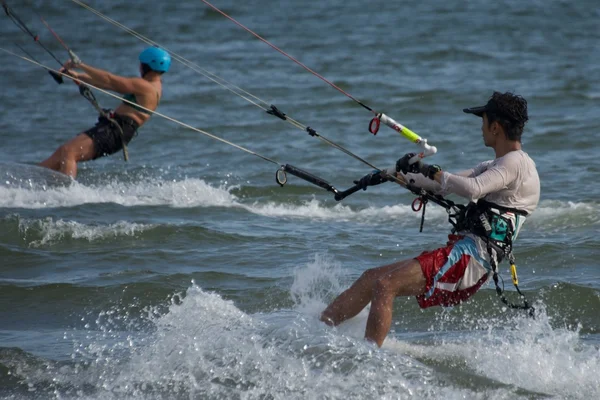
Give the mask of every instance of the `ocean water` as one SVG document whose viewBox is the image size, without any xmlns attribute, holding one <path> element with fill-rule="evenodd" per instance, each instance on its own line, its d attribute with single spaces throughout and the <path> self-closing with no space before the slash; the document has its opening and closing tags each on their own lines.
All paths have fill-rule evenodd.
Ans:
<svg viewBox="0 0 600 400">
<path fill-rule="evenodd" d="M 420 310 L 413 298 L 396 299 L 391 333 L 380 350 L 363 342 L 367 311 L 335 329 L 317 321 L 323 308 L 368 268 L 402 260 L 442 245 L 450 228 L 444 209 L 429 205 L 423 233 L 419 233 L 420 214 L 411 211 L 412 195 L 395 184 L 380 185 L 336 202 L 328 192 L 290 175 L 284 188 L 274 181 L 277 166 L 161 117 L 152 117 L 129 146 L 129 163 L 118 154 L 82 165 L 76 182 L 33 166 L 66 140 L 93 125 L 96 113 L 71 84 L 57 85 L 42 68 L 3 52 L 0 84 L 0 399 L 599 399 L 600 395 L 600 275 L 597 259 L 600 229 L 599 172 L 600 102 L 600 5 L 593 1 L 472 1 L 453 4 L 434 1 L 247 1 L 215 0 L 213 4 L 377 111 L 383 111 L 439 148 L 432 160 L 449 170 L 461 170 L 494 156 L 482 143 L 480 120 L 461 112 L 462 108 L 484 104 L 494 90 L 517 92 L 528 99 L 530 119 L 523 137 L 524 148 L 537 163 L 542 183 L 540 207 L 528 220 L 515 247 L 521 288 L 539 312 L 534 320 L 503 306 L 490 283 L 461 307 Z M 250 93 L 376 165 L 385 168 L 416 147 L 383 125 L 376 137 L 368 132 L 370 113 L 198 0 L 132 2 L 95 0 L 88 5 Z M 277 118 L 176 61 L 164 79 L 164 94 L 158 112 L 276 160 L 303 168 L 344 190 L 371 168 Z M 68 55 L 38 19 L 38 13 L 86 63 L 123 75 L 137 74 L 137 55 L 145 46 L 141 41 L 73 2 L 6 1 L 61 60 Z M 2 14 L 0 26 L 1 47 L 19 53 L 19 45 L 48 67 L 59 65 Z M 509 299 L 518 302 L 506 264 L 500 267 Z M 96 91 L 101 106 L 114 107 L 118 100 Z"/>
</svg>

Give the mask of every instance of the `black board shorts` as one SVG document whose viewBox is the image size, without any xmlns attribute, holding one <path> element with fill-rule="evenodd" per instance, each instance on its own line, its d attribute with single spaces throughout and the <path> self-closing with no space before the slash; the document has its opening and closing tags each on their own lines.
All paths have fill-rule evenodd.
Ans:
<svg viewBox="0 0 600 400">
<path fill-rule="evenodd" d="M 95 153 L 93 160 L 104 156 L 113 154 L 119 151 L 123 148 L 123 141 L 127 145 L 136 134 L 139 126 L 133 119 L 122 115 L 114 114 L 113 119 L 120 126 L 123 131 L 122 135 L 118 127 L 112 122 L 103 116 L 98 117 L 98 121 L 94 127 L 83 132 L 93 140 Z"/>
</svg>

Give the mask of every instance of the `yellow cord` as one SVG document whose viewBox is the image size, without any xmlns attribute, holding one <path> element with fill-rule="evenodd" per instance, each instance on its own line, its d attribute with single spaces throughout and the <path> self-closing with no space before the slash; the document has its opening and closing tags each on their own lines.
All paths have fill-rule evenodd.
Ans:
<svg viewBox="0 0 600 400">
<path fill-rule="evenodd" d="M 510 266 L 512 279 L 514 286 L 518 285 L 518 278 L 517 274 L 516 265 L 513 263 L 512 262 Z"/>
</svg>

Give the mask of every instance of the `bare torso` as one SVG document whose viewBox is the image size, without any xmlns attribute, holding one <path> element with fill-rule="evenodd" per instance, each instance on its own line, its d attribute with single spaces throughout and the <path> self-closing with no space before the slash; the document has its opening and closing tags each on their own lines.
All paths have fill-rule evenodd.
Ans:
<svg viewBox="0 0 600 400">
<path fill-rule="evenodd" d="M 160 80 L 150 81 L 149 82 L 153 90 L 149 90 L 143 94 L 135 94 L 137 104 L 154 112 L 158 106 L 162 92 L 162 84 Z M 125 102 L 121 102 L 115 110 L 115 113 L 121 115 L 129 117 L 136 121 L 140 127 L 151 118 L 151 114 L 144 112 Z"/>
</svg>

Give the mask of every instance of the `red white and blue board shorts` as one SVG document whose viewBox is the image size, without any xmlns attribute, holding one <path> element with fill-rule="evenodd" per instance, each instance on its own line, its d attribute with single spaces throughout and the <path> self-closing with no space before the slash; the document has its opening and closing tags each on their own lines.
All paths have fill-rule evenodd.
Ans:
<svg viewBox="0 0 600 400">
<path fill-rule="evenodd" d="M 447 246 L 431 251 L 426 251 L 417 257 L 426 280 L 426 289 L 424 294 L 417 296 L 417 300 L 421 308 L 436 306 L 450 307 L 458 304 L 470 298 L 483 284 L 488 278 L 490 270 L 489 262 L 482 256 L 482 248 L 478 246 L 473 238 L 460 235 L 449 235 Z"/>
</svg>

